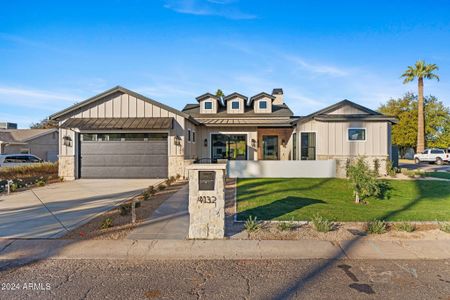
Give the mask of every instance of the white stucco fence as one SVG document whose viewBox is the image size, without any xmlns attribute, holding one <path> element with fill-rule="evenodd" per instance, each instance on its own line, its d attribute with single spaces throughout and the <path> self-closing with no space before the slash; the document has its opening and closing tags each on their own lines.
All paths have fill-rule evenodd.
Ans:
<svg viewBox="0 0 450 300">
<path fill-rule="evenodd" d="M 227 173 L 229 177 L 234 178 L 331 178 L 336 177 L 336 161 L 334 160 L 297 161 L 289 161 L 228 161 L 227 168 Z"/>
</svg>

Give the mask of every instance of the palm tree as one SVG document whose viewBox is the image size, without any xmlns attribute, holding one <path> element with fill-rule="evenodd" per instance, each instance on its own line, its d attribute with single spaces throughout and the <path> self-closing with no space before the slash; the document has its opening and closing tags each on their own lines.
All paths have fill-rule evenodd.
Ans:
<svg viewBox="0 0 450 300">
<path fill-rule="evenodd" d="M 439 76 L 432 72 L 440 68 L 435 64 L 426 64 L 424 60 L 418 60 L 414 66 L 408 66 L 407 70 L 400 76 L 404 78 L 403 84 L 411 82 L 416 78 L 418 79 L 418 124 L 417 147 L 417 153 L 424 151 L 425 147 L 425 132 L 424 99 L 423 95 L 424 79 L 437 79 L 439 82 Z"/>
</svg>

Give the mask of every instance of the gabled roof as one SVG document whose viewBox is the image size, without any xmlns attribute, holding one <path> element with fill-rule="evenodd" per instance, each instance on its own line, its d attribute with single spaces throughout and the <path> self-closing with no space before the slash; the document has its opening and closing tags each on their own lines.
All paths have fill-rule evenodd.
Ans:
<svg viewBox="0 0 450 300">
<path fill-rule="evenodd" d="M 265 92 L 260 92 L 262 93 L 259 93 L 255 95 L 250 98 L 250 104 L 254 101 L 259 99 L 262 98 L 266 97 L 271 99 L 272 101 L 276 98 L 274 96 L 269 94 Z"/>
<path fill-rule="evenodd" d="M 139 99 L 160 107 L 175 114 L 182 116 L 188 119 L 190 118 L 190 116 L 178 110 L 147 97 L 132 91 L 120 86 L 117 86 L 112 88 L 93 97 L 87 99 L 81 102 L 71 106 L 61 111 L 51 115 L 48 119 L 55 120 L 60 119 L 66 115 L 79 109 L 85 106 L 89 105 L 106 97 L 112 94 L 119 92 L 130 95 Z M 194 120 L 190 120 L 194 122 Z"/>
<path fill-rule="evenodd" d="M 219 101 L 220 103 L 220 98 L 215 95 L 212 94 L 208 92 L 206 93 L 201 95 L 197 97 L 196 98 L 197 101 L 199 101 L 210 98 L 213 98 Z"/>
<path fill-rule="evenodd" d="M 224 102 L 225 102 L 231 99 L 236 98 L 240 98 L 245 100 L 243 101 L 247 101 L 248 99 L 249 98 L 239 93 L 235 92 L 233 93 L 228 95 L 223 98 Z"/>
<path fill-rule="evenodd" d="M 343 121 L 358 120 L 389 121 L 393 123 L 397 123 L 397 119 L 392 117 L 386 116 L 378 112 L 365 107 L 346 99 L 325 108 L 300 118 L 300 123 L 306 122 L 312 119 L 323 121 Z M 346 115 L 342 114 L 328 114 L 344 106 L 350 106 L 355 108 L 361 111 L 367 114 L 350 114 Z"/>
<path fill-rule="evenodd" d="M 15 143 L 13 142 L 21 143 L 29 141 L 42 136 L 46 135 L 50 133 L 57 132 L 57 128 L 51 128 L 49 129 L 18 129 L 0 130 L 0 142 Z"/>
</svg>

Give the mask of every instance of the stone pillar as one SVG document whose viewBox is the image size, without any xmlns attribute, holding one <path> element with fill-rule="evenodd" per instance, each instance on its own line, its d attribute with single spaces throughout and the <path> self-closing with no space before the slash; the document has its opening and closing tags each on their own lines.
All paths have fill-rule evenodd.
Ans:
<svg viewBox="0 0 450 300">
<path fill-rule="evenodd" d="M 189 235 L 189 239 L 223 239 L 225 232 L 225 176 L 226 164 L 194 164 L 187 167 L 189 174 L 189 212 L 190 216 Z"/>
</svg>

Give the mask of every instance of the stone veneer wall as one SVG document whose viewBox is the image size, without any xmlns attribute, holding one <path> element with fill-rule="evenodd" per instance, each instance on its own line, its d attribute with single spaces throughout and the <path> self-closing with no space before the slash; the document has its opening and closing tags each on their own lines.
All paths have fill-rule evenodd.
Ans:
<svg viewBox="0 0 450 300">
<path fill-rule="evenodd" d="M 185 168 L 184 157 L 180 155 L 176 156 L 169 156 L 168 160 L 169 162 L 168 171 L 168 175 L 169 177 L 173 176 L 176 177 L 177 175 L 178 174 L 182 176 L 183 177 L 185 173 Z"/>
<path fill-rule="evenodd" d="M 66 180 L 75 180 L 75 156 L 71 155 L 59 155 L 58 175 Z"/>
<path fill-rule="evenodd" d="M 226 165 L 222 164 L 196 164 L 187 168 L 189 172 L 189 213 L 190 217 L 189 236 L 190 239 L 223 239 L 225 232 L 225 173 Z M 198 177 L 199 171 L 212 171 L 216 173 L 215 178 L 215 186 L 213 191 L 199 190 L 199 181 Z M 200 196 L 203 200 L 199 201 Z"/>
<path fill-rule="evenodd" d="M 343 156 L 323 155 L 318 155 L 317 158 L 319 160 L 336 159 L 336 177 L 341 178 L 346 178 L 346 171 L 347 159 L 353 160 L 359 156 Z M 386 164 L 389 157 L 387 156 L 365 156 L 366 161 L 371 168 L 374 168 L 374 160 L 377 159 L 379 160 L 379 175 L 386 175 Z"/>
</svg>

